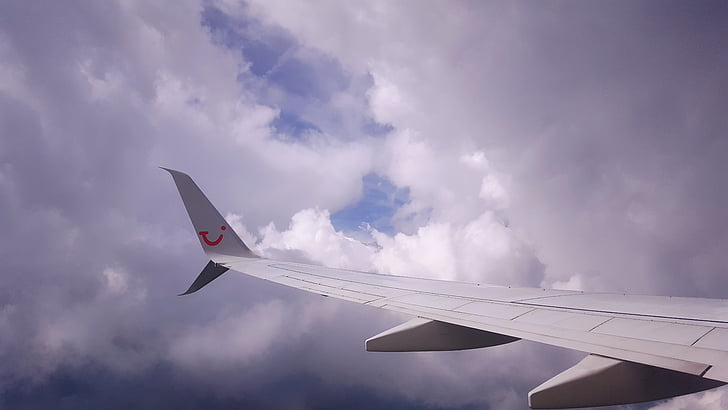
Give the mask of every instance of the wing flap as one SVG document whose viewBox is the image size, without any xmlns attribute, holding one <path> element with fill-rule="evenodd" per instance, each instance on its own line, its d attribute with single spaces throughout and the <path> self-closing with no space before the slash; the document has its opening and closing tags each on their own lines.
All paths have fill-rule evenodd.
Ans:
<svg viewBox="0 0 728 410">
<path fill-rule="evenodd" d="M 535 310 L 534 308 L 530 307 L 516 305 L 509 303 L 471 302 L 459 307 L 455 310 L 459 312 L 494 318 L 512 320 Z"/>
<path fill-rule="evenodd" d="M 591 332 L 608 335 L 629 337 L 635 339 L 655 341 L 681 345 L 692 345 L 703 336 L 713 329 L 712 327 L 674 323 L 659 321 L 649 321 L 624 318 L 614 318 L 595 327 Z"/>
<path fill-rule="evenodd" d="M 728 344 L 728 329 L 720 328 L 714 328 L 698 340 L 692 345 L 703 348 L 712 349 L 725 349 Z"/>
<path fill-rule="evenodd" d="M 551 326 L 558 329 L 582 331 L 590 331 L 613 317 L 608 316 L 584 313 L 577 313 L 548 309 L 535 309 L 523 315 L 512 319 L 518 322 L 527 323 L 531 324 Z"/>
</svg>

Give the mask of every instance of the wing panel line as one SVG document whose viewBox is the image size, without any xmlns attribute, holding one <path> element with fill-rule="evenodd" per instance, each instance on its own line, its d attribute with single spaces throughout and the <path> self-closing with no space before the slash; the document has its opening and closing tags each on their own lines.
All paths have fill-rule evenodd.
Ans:
<svg viewBox="0 0 728 410">
<path fill-rule="evenodd" d="M 707 336 L 717 328 L 714 327 L 707 332 L 695 340 L 691 345 L 692 346 L 696 345 L 698 342 Z"/>
<path fill-rule="evenodd" d="M 564 310 L 568 310 L 579 311 L 615 315 L 636 316 L 636 317 L 653 318 L 686 321 L 723 324 L 728 324 L 728 321 L 724 321 L 711 319 L 701 319 L 682 317 L 674 316 L 624 312 L 595 309 L 571 307 L 567 307 L 555 305 L 546 305 L 530 303 L 516 302 L 509 302 L 525 305 L 544 308 L 550 308 Z"/>
<path fill-rule="evenodd" d="M 538 332 L 504 327 L 490 323 L 486 324 L 479 322 L 434 312 L 421 311 L 407 307 L 388 304 L 384 308 L 416 316 L 424 317 L 433 320 L 443 320 L 448 322 L 515 337 L 591 353 L 596 353 L 615 358 L 649 364 L 655 366 L 697 375 L 703 374 L 711 366 L 705 363 L 679 359 L 673 357 L 653 354 L 640 351 L 628 350 L 594 343 L 587 341 L 582 341 L 577 338 L 562 338 Z M 611 336 L 608 338 L 625 339 L 621 337 L 606 335 L 599 336 Z M 671 345 L 677 347 L 685 347 L 677 345 Z M 455 313 L 444 311 L 442 313 Z M 660 342 L 649 342 L 656 344 Z"/>
<path fill-rule="evenodd" d="M 524 302 L 520 300 L 516 301 L 505 301 L 486 298 L 470 297 L 459 297 L 470 302 L 475 302 L 480 301 L 494 303 L 507 303 L 511 304 L 529 306 L 537 308 L 549 308 L 566 311 L 580 311 L 594 313 L 599 313 L 609 315 L 620 315 L 650 318 L 695 322 L 714 323 L 728 325 L 728 321 L 724 321 L 711 319 L 702 319 L 674 316 L 624 312 L 585 308 L 571 307 Z M 343 282 L 369 284 L 368 282 L 361 282 L 350 279 L 346 279 L 312 273 L 293 269 L 283 266 L 279 263 L 266 265 L 272 268 L 295 272 L 299 274 L 338 280 Z M 412 291 L 412 289 L 387 285 L 375 285 L 381 287 L 405 291 Z M 526 300 L 567 296 L 578 296 L 580 295 L 565 294 L 563 295 L 553 295 L 533 298 L 521 299 Z M 430 294 L 438 296 L 444 296 L 457 297 L 452 295 L 434 293 L 432 292 L 423 291 L 414 293 Z M 396 278 L 408 278 L 400 276 L 377 274 L 377 275 Z M 365 275 L 369 275 L 369 273 L 348 270 L 348 272 Z"/>
</svg>

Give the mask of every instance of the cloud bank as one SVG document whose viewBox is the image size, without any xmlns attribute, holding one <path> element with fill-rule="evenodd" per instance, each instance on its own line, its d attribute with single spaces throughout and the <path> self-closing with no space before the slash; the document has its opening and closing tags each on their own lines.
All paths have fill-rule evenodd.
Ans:
<svg viewBox="0 0 728 410">
<path fill-rule="evenodd" d="M 195 407 L 224 408 L 525 408 L 527 390 L 580 360 L 581 354 L 525 342 L 480 351 L 389 355 L 363 353 L 362 340 L 407 318 L 228 274 L 195 296 L 176 298 L 205 263 L 170 179 L 155 167 L 166 166 L 189 172 L 250 245 L 261 254 L 342 267 L 427 277 L 506 284 L 669 295 L 725 297 L 728 193 L 723 189 L 728 148 L 727 8 L 719 3 L 566 4 L 391 2 L 340 3 L 195 1 L 169 3 L 77 1 L 68 3 L 5 2 L 0 7 L 0 237 L 3 283 L 0 287 L 0 406 L 10 408 Z M 659 404 L 657 408 L 721 407 L 723 392 L 719 390 Z"/>
</svg>

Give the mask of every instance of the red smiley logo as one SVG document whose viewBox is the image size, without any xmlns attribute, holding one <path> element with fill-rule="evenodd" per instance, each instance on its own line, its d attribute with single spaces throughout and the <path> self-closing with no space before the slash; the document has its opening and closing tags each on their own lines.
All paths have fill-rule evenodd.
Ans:
<svg viewBox="0 0 728 410">
<path fill-rule="evenodd" d="M 210 233 L 207 231 L 200 231 L 199 234 L 202 238 L 205 243 L 209 246 L 216 246 L 221 242 L 223 238 L 223 234 L 220 234 L 218 238 L 214 241 L 210 241 L 206 236 Z M 223 231 L 226 230 L 226 226 L 222 226 L 219 228 Z"/>
</svg>

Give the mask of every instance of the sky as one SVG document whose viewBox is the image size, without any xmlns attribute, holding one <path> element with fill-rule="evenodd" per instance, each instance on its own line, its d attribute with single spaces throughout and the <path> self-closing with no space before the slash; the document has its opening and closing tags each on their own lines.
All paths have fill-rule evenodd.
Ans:
<svg viewBox="0 0 728 410">
<path fill-rule="evenodd" d="M 194 295 L 178 298 L 207 263 L 171 179 L 159 165 L 189 172 L 245 241 L 260 255 L 341 267 L 419 277 L 592 291 L 727 298 L 728 238 L 728 3 L 720 1 L 563 2 L 381 1 L 188 0 L 152 2 L 133 0 L 47 2 L 0 0 L 0 262 L 0 408 L 258 408 L 524 409 L 528 390 L 578 362 L 585 354 L 524 341 L 475 351 L 398 354 L 364 352 L 363 340 L 410 318 L 228 273 Z M 727 389 L 623 409 L 728 408 Z"/>
</svg>

